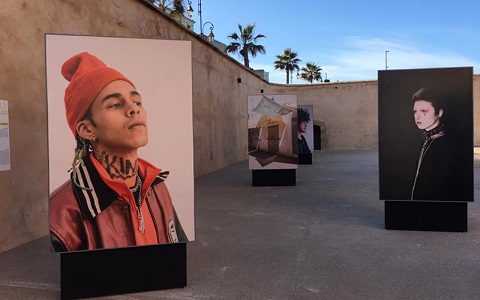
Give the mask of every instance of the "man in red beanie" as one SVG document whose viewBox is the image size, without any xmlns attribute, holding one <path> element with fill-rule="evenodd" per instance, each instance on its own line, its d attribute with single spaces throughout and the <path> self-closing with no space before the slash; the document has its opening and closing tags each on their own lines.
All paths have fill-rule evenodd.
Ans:
<svg viewBox="0 0 480 300">
<path fill-rule="evenodd" d="M 168 243 L 185 242 L 187 239 L 176 214 L 168 191 L 164 182 L 169 172 L 163 172 L 148 162 L 138 157 L 137 150 L 148 143 L 147 120 L 146 112 L 142 104 L 142 98 L 131 81 L 117 71 L 108 67 L 96 57 L 85 52 L 76 55 L 66 61 L 62 67 L 62 75 L 70 82 L 66 89 L 64 99 L 68 124 L 77 142 L 70 180 L 53 192 L 50 197 L 50 226 L 52 246 L 53 250 L 58 252 Z"/>
</svg>

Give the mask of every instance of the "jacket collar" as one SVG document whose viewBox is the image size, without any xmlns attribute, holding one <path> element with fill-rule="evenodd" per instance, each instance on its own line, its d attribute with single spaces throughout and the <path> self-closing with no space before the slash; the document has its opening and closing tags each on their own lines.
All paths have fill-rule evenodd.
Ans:
<svg viewBox="0 0 480 300">
<path fill-rule="evenodd" d="M 71 174 L 75 195 L 83 214 L 86 219 L 92 220 L 111 204 L 119 198 L 119 191 L 112 187 L 111 179 L 103 180 L 102 177 L 92 161 L 93 158 L 89 155 L 86 155 L 78 166 L 75 172 L 76 174 L 76 182 L 78 185 L 73 182 L 73 173 Z M 149 163 L 139 158 L 139 169 L 142 177 L 148 177 L 144 184 L 148 184 L 149 187 L 165 181 L 170 172 L 166 171 L 162 172 Z M 145 186 L 141 190 L 145 191 Z M 152 176 L 152 171 L 155 172 Z"/>
</svg>

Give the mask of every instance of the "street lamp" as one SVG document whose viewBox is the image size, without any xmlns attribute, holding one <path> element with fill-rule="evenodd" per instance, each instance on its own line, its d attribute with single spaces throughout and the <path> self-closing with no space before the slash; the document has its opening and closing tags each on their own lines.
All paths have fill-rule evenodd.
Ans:
<svg viewBox="0 0 480 300">
<path fill-rule="evenodd" d="M 192 1 L 191 3 L 191 0 L 188 0 L 189 8 L 188 6 L 187 12 L 189 17 L 192 18 L 194 10 L 193 9 L 191 5 Z"/>
<path fill-rule="evenodd" d="M 323 82 L 330 82 L 330 81 L 327 77 L 327 73 L 325 73 L 325 78 Z"/>
<path fill-rule="evenodd" d="M 205 22 L 202 26 L 202 34 L 201 32 L 202 37 L 204 36 L 203 32 L 203 28 L 206 24 L 210 24 L 211 25 L 210 28 L 210 32 L 207 38 L 209 42 L 213 42 L 214 40 L 214 36 L 213 31 L 214 27 L 213 23 L 209 22 Z"/>
<path fill-rule="evenodd" d="M 386 50 L 385 53 L 385 70 L 389 69 L 388 68 L 387 58 L 387 54 L 389 51 L 390 50 Z"/>
<path fill-rule="evenodd" d="M 203 36 L 203 30 L 202 15 L 201 4 L 201 0 L 198 0 L 198 12 L 200 21 L 201 29 L 200 27 L 201 32 L 201 36 Z"/>
<path fill-rule="evenodd" d="M 214 27 L 213 23 L 209 22 L 202 23 L 202 10 L 201 5 L 202 7 L 201 0 L 198 0 L 198 11 L 200 23 L 200 35 L 202 38 L 205 37 L 204 32 L 204 27 L 206 24 L 210 24 L 210 32 L 207 38 L 207 39 L 209 42 L 213 42 L 214 40 L 214 36 L 213 31 Z M 192 1 L 188 0 L 189 2 L 187 3 L 191 4 L 191 2 Z M 190 5 L 189 9 L 189 11 L 191 7 Z M 193 14 L 193 8 L 191 11 L 192 11 Z"/>
</svg>

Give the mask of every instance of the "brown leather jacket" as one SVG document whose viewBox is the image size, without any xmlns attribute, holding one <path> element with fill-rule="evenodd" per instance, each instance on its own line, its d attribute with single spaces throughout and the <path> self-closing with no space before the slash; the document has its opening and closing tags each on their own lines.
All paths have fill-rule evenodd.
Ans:
<svg viewBox="0 0 480 300">
<path fill-rule="evenodd" d="M 57 252 L 122 247 L 136 245 L 132 215 L 132 210 L 129 203 L 124 200 L 124 196 L 118 189 L 112 188 L 106 184 L 92 163 L 91 159 L 88 155 L 84 160 L 84 165 L 79 165 L 77 172 L 77 180 L 83 188 L 78 187 L 70 180 L 53 192 L 50 198 L 50 226 L 52 249 Z M 188 241 L 176 214 L 164 180 L 168 172 L 159 173 L 157 169 L 145 161 L 139 159 L 139 171 L 143 170 L 144 184 L 142 190 L 147 192 L 144 200 L 152 217 L 159 243 L 171 243 Z"/>
</svg>

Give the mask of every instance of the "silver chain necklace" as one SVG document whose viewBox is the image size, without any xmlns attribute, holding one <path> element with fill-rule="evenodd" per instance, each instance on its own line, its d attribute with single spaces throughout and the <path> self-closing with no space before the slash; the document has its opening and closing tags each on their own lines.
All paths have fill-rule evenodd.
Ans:
<svg viewBox="0 0 480 300">
<path fill-rule="evenodd" d="M 409 200 L 413 200 L 414 193 L 416 185 L 417 180 L 422 162 L 424 158 L 426 153 L 430 147 L 433 143 L 435 139 L 436 138 L 427 138 L 424 142 L 421 149 L 418 161 L 417 168 L 413 185 L 411 195 L 411 199 Z M 430 141 L 431 139 L 431 143 L 427 145 L 428 141 Z"/>
<path fill-rule="evenodd" d="M 134 196 L 135 198 L 135 192 L 136 194 L 138 191 L 138 196 L 136 200 L 136 206 L 139 224 L 139 228 L 138 228 L 141 233 L 144 233 L 145 228 L 144 227 L 144 221 L 143 214 L 141 210 L 141 202 L 142 198 L 141 193 L 142 182 L 141 178 L 137 174 L 135 185 L 134 187 L 130 188 L 130 190 Z"/>
</svg>

